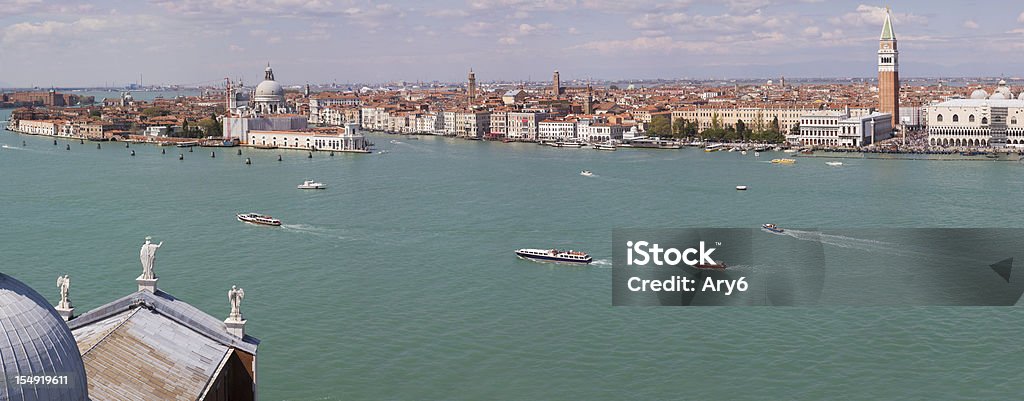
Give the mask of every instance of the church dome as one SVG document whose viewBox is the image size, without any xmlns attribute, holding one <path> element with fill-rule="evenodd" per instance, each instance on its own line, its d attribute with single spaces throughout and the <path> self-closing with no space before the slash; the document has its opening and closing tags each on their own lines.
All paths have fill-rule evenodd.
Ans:
<svg viewBox="0 0 1024 401">
<path fill-rule="evenodd" d="M 1018 95 L 1018 99 L 1020 100 L 1024 100 L 1024 91 L 1023 91 Z"/>
<path fill-rule="evenodd" d="M 981 89 L 976 89 L 978 90 L 973 91 L 970 96 L 971 99 L 984 99 L 988 98 L 988 94 L 985 90 Z"/>
<path fill-rule="evenodd" d="M 989 97 L 989 99 L 994 100 L 1002 100 L 1007 99 L 1007 96 L 1003 93 L 998 91 Z"/>
<path fill-rule="evenodd" d="M 258 84 L 255 91 L 255 100 L 258 102 L 279 102 L 284 100 L 284 90 L 282 86 L 275 81 L 273 72 L 270 66 L 268 65 L 265 70 L 265 80 Z"/>
<path fill-rule="evenodd" d="M 7 334 L 0 337 L 0 375 L 4 380 L 17 376 L 67 376 L 67 385 L 18 385 L 13 383 L 0 387 L 0 400 L 21 401 L 69 400 L 84 401 L 88 399 L 85 368 L 76 341 L 67 325 L 43 296 L 25 284 L 0 272 L 0 326 Z"/>
</svg>

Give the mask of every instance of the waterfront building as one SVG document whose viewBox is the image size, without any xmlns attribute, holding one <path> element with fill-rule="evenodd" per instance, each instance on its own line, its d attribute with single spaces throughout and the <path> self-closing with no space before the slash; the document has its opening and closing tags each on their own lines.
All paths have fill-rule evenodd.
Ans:
<svg viewBox="0 0 1024 401">
<path fill-rule="evenodd" d="M 986 97 L 987 93 L 975 93 L 972 99 L 954 99 L 927 106 L 928 136 L 929 145 L 948 147 L 1000 147 L 1007 146 L 1019 148 L 1024 147 L 1024 96 L 1020 99 L 1007 99 L 1005 95 Z M 985 92 L 980 89 L 974 92 Z"/>
<path fill-rule="evenodd" d="M 456 136 L 468 139 L 482 139 L 490 130 L 490 113 L 486 111 L 468 110 L 470 111 L 459 112 L 455 114 L 456 124 Z"/>
<path fill-rule="evenodd" d="M 546 119 L 538 123 L 538 140 L 543 141 L 576 141 L 579 139 L 577 131 L 577 121 L 574 119 L 566 119 L 560 118 L 558 119 Z"/>
<path fill-rule="evenodd" d="M 501 139 L 507 137 L 508 121 L 508 112 L 504 110 L 493 110 L 490 115 L 490 121 L 489 126 L 490 130 L 489 137 L 495 139 Z"/>
<path fill-rule="evenodd" d="M 890 12 L 888 6 L 882 28 L 878 53 L 878 77 L 879 111 L 892 115 L 892 126 L 901 123 L 899 112 L 900 89 L 897 41 L 892 26 Z"/>
<path fill-rule="evenodd" d="M 331 151 L 364 153 L 368 152 L 369 144 L 359 130 L 357 123 L 349 123 L 342 127 L 319 128 L 297 131 L 250 131 L 248 144 L 252 146 L 317 151 Z"/>
<path fill-rule="evenodd" d="M 530 141 L 536 141 L 538 137 L 538 123 L 548 118 L 549 114 L 544 112 L 509 112 L 507 115 L 506 137 L 513 140 Z"/>
<path fill-rule="evenodd" d="M 601 123 L 593 123 L 589 125 L 588 130 L 589 131 L 586 140 L 587 142 L 594 143 L 607 142 L 611 140 L 622 140 L 626 131 L 626 127 L 624 125 L 606 122 Z"/>
<path fill-rule="evenodd" d="M 875 112 L 870 114 L 858 116 L 850 116 L 849 111 L 822 111 L 801 116 L 798 133 L 790 134 L 786 136 L 788 142 L 800 145 L 830 147 L 857 147 L 870 145 L 878 141 L 892 137 L 893 132 L 892 121 L 892 116 L 886 113 Z"/>
</svg>

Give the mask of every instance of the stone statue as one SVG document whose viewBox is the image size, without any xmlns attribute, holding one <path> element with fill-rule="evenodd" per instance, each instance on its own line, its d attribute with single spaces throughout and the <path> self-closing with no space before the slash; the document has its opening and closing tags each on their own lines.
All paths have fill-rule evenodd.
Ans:
<svg viewBox="0 0 1024 401">
<path fill-rule="evenodd" d="M 56 283 L 60 296 L 60 300 L 57 306 L 57 309 L 71 309 L 71 301 L 69 295 L 70 279 L 68 275 L 64 275 L 59 277 L 58 275 Z"/>
<path fill-rule="evenodd" d="M 228 292 L 228 298 L 230 302 L 231 306 L 231 311 L 228 319 L 240 321 L 243 320 L 242 315 L 240 311 L 240 304 L 243 299 L 245 294 L 243 289 L 236 287 L 234 284 Z"/>
<path fill-rule="evenodd" d="M 143 268 L 143 272 L 141 278 L 144 279 L 151 280 L 156 278 L 153 268 L 154 266 L 156 250 L 162 246 L 162 241 L 158 244 L 152 244 L 151 241 L 152 237 L 147 236 L 144 243 L 141 248 L 140 253 L 140 258 Z"/>
</svg>

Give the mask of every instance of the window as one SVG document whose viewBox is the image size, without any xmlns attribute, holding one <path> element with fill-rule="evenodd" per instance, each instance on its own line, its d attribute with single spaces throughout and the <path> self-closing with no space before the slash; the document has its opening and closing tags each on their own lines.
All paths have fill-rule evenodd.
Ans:
<svg viewBox="0 0 1024 401">
<path fill-rule="evenodd" d="M 936 118 L 938 122 L 943 122 L 943 115 L 940 114 L 936 116 L 938 117 Z"/>
<path fill-rule="evenodd" d="M 972 113 L 972 115 L 969 115 L 968 121 L 973 123 L 974 121 L 975 123 L 975 117 Z"/>
<path fill-rule="evenodd" d="M 987 117 L 983 117 L 981 122 L 983 126 L 988 124 L 988 120 Z"/>
<path fill-rule="evenodd" d="M 957 114 L 954 114 L 952 120 L 954 122 L 959 122 L 959 118 Z"/>
<path fill-rule="evenodd" d="M 1011 120 L 1011 124 L 1015 125 L 1018 124 L 1017 118 L 1016 117 L 1012 117 Z"/>
</svg>

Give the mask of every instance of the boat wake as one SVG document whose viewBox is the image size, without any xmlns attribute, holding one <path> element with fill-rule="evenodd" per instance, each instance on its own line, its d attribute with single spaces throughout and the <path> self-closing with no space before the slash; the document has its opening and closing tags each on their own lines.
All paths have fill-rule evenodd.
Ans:
<svg viewBox="0 0 1024 401">
<path fill-rule="evenodd" d="M 602 268 L 612 268 L 612 260 L 610 259 L 595 259 L 590 265 L 595 267 Z"/>
<path fill-rule="evenodd" d="M 19 150 L 24 150 L 24 149 L 20 147 L 12 146 L 5 144 L 1 145 L 0 144 L 0 148 L 6 149 Z"/>
<path fill-rule="evenodd" d="M 303 224 L 284 224 L 280 227 L 285 231 L 313 235 L 318 237 L 345 240 L 345 237 L 334 234 L 330 230 L 319 227 Z"/>
<path fill-rule="evenodd" d="M 819 242 L 823 244 L 842 248 L 862 250 L 872 252 L 879 252 L 902 255 L 908 253 L 897 244 L 890 243 L 874 240 L 850 237 L 841 235 L 827 234 L 816 231 L 806 231 L 790 229 L 786 229 L 784 232 L 779 234 L 791 237 L 799 240 Z"/>
</svg>

